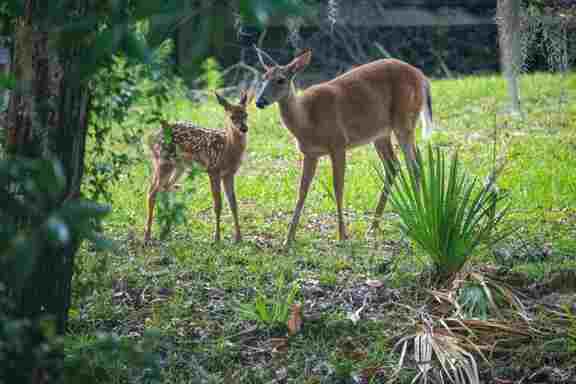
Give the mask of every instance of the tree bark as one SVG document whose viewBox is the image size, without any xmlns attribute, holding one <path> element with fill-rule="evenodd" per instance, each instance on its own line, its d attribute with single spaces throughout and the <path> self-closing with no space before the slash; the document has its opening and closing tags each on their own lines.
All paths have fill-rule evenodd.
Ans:
<svg viewBox="0 0 576 384">
<path fill-rule="evenodd" d="M 14 57 L 12 71 L 18 85 L 10 99 L 7 120 L 7 155 L 11 156 L 59 160 L 66 175 L 66 187 L 56 204 L 56 208 L 68 200 L 78 198 L 83 174 L 84 154 L 90 101 L 88 87 L 79 81 L 79 47 L 59 48 L 52 39 L 52 34 L 41 26 L 48 24 L 42 20 L 42 3 L 30 0 L 26 2 L 25 15 L 17 20 L 14 37 Z M 36 261 L 33 271 L 24 283 L 24 288 L 15 296 L 16 312 L 22 316 L 32 318 L 48 314 L 55 319 L 57 332 L 64 333 L 70 304 L 72 275 L 75 255 L 80 242 L 74 239 L 67 245 L 55 251 L 47 248 Z M 41 224 L 28 217 L 18 224 L 24 229 Z"/>
<path fill-rule="evenodd" d="M 510 101 L 511 112 L 520 116 L 521 112 L 520 95 L 518 81 L 518 77 L 521 70 L 522 62 L 521 42 L 520 38 L 521 34 L 521 0 L 499 0 L 498 3 L 497 15 L 500 53 L 502 70 L 507 82 Z"/>
</svg>

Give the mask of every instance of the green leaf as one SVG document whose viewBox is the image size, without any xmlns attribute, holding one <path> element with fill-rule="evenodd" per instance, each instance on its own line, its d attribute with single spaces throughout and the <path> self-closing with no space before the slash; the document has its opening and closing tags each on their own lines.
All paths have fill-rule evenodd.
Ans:
<svg viewBox="0 0 576 384">
<path fill-rule="evenodd" d="M 0 73 L 0 91 L 3 89 L 13 90 L 16 86 L 16 78 L 11 74 Z"/>
</svg>

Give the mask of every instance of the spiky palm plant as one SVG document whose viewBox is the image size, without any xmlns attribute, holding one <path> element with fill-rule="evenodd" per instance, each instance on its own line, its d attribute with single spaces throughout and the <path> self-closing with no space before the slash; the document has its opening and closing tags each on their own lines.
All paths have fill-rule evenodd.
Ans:
<svg viewBox="0 0 576 384">
<path fill-rule="evenodd" d="M 405 167 L 398 167 L 394 164 L 388 164 L 388 172 L 393 171 L 398 173 L 391 191 L 390 202 L 394 210 L 400 217 L 400 226 L 406 236 L 419 245 L 430 257 L 435 268 L 438 278 L 449 279 L 462 268 L 479 245 L 485 243 L 493 244 L 508 235 L 511 231 L 498 228 L 510 206 L 504 202 L 506 194 L 498 191 L 493 182 L 482 184 L 477 177 L 470 175 L 463 167 L 456 151 L 449 159 L 445 152 L 428 145 L 425 160 L 418 151 L 415 164 Z"/>
</svg>

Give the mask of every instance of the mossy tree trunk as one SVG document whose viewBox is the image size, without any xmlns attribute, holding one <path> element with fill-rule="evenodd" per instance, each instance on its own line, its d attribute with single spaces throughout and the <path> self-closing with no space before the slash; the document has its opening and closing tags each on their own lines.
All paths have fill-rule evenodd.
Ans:
<svg viewBox="0 0 576 384">
<path fill-rule="evenodd" d="M 80 47 L 68 44 L 65 48 L 58 46 L 46 17 L 48 2 L 26 0 L 23 14 L 16 20 L 12 72 L 18 84 L 11 97 L 7 117 L 7 155 L 17 157 L 55 159 L 60 161 L 66 177 L 66 187 L 57 204 L 79 197 L 84 165 L 84 155 L 90 100 L 88 87 L 80 80 Z M 71 295 L 71 283 L 75 256 L 80 241 L 73 240 L 56 250 L 47 248 L 36 261 L 33 271 L 24 283 L 24 288 L 14 295 L 17 314 L 30 318 L 36 318 L 42 315 L 50 315 L 55 319 L 57 332 L 61 334 L 65 331 Z M 85 11 L 84 1 L 80 0 L 69 4 L 67 12 L 76 17 Z M 26 217 L 19 223 L 22 229 L 39 225 L 39 217 Z"/>
</svg>

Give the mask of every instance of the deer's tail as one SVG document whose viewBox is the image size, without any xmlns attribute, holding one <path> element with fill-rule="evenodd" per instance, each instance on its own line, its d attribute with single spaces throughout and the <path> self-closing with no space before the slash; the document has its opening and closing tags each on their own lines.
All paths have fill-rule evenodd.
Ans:
<svg viewBox="0 0 576 384">
<path fill-rule="evenodd" d="M 422 126 L 422 136 L 423 140 L 429 139 L 432 133 L 434 127 L 432 107 L 432 102 L 430 82 L 426 79 L 424 79 L 422 85 L 424 96 L 424 100 L 420 116 L 421 116 Z"/>
</svg>

